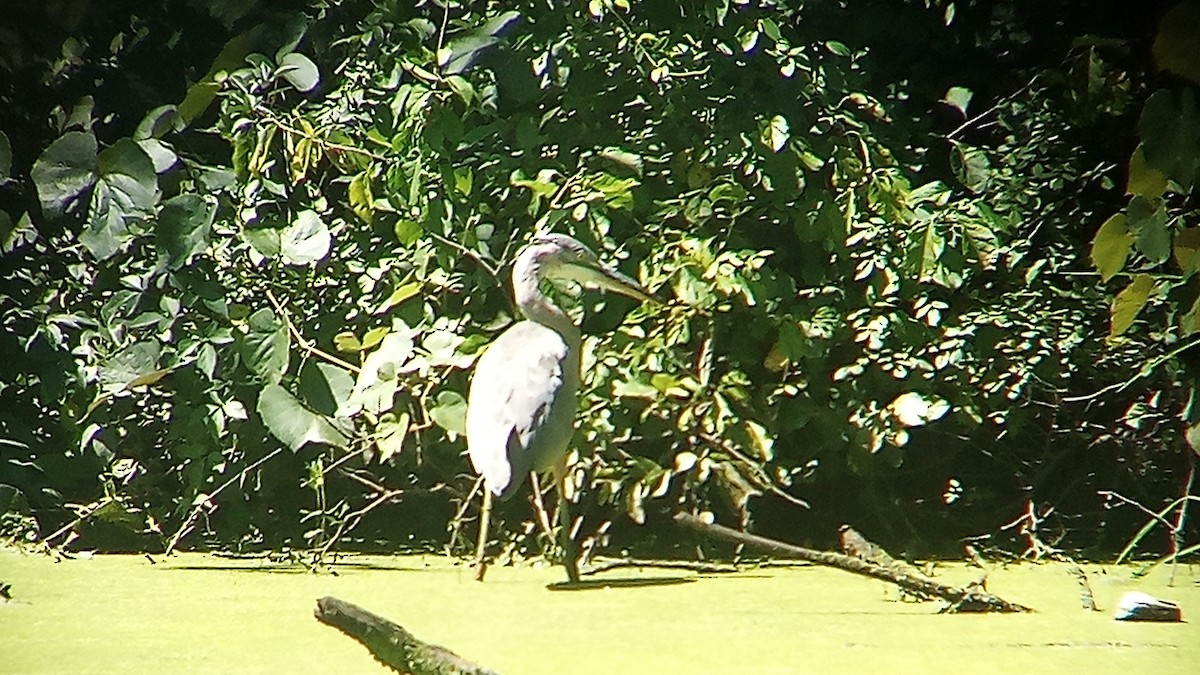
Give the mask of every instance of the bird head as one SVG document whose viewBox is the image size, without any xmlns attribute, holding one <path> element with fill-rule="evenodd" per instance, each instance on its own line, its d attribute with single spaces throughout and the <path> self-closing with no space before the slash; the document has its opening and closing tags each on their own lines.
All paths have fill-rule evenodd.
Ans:
<svg viewBox="0 0 1200 675">
<path fill-rule="evenodd" d="M 540 269 L 540 275 L 546 278 L 575 281 L 583 286 L 611 291 L 645 302 L 653 299 L 640 283 L 611 266 L 603 264 L 597 255 L 584 244 L 567 235 L 551 233 L 538 236 L 523 250 L 519 257 L 530 256 Z"/>
</svg>

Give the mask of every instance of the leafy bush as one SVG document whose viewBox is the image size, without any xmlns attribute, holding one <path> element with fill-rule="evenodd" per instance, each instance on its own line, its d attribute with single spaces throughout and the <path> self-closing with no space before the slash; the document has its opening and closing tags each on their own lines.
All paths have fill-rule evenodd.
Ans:
<svg viewBox="0 0 1200 675">
<path fill-rule="evenodd" d="M 514 316 L 504 267 L 533 231 L 569 232 L 636 274 L 663 299 L 656 306 L 564 292 L 559 300 L 584 320 L 586 374 L 573 483 L 586 534 L 624 546 L 649 538 L 620 528 L 678 508 L 760 516 L 767 530 L 802 514 L 805 537 L 829 538 L 837 521 L 869 520 L 892 541 L 923 551 L 967 533 L 990 531 L 1058 470 L 1045 435 L 1068 426 L 1040 407 L 1097 378 L 1095 324 L 1105 301 L 1099 291 L 1057 276 L 1074 265 L 1088 234 L 1044 231 L 1094 216 L 1106 198 L 1077 201 L 1077 190 L 1103 181 L 1104 160 L 1074 151 L 1060 132 L 1079 121 L 1059 106 L 1068 86 L 1033 86 L 999 102 L 994 132 L 936 140 L 890 114 L 905 107 L 903 87 L 871 77 L 869 41 L 831 39 L 836 9 L 707 0 L 670 4 L 593 0 L 550 8 L 544 3 L 340 3 L 282 17 L 222 14 L 223 3 L 198 3 L 226 21 L 219 50 L 183 95 L 145 102 L 135 124 L 112 125 L 87 99 L 64 114 L 18 190 L 28 205 L 4 225 L 6 353 L 18 355 L 0 370 L 7 411 L 0 418 L 9 483 L 49 534 L 74 512 L 84 523 L 150 534 L 163 544 L 243 546 L 366 547 L 412 541 L 458 548 L 474 482 L 462 455 L 466 387 L 473 358 Z M 533 515 L 517 503 L 506 507 L 513 550 L 538 551 Z M 969 91 L 946 96 L 964 114 Z M 924 160 L 944 151 L 945 166 Z"/>
</svg>

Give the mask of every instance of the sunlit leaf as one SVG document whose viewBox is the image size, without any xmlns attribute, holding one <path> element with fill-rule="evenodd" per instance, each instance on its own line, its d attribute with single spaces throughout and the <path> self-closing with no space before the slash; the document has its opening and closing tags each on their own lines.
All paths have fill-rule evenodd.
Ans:
<svg viewBox="0 0 1200 675">
<path fill-rule="evenodd" d="M 340 448 L 348 447 L 347 437 L 323 417 L 306 408 L 303 404 L 278 384 L 268 383 L 260 392 L 256 410 L 272 434 L 294 452 L 311 443 L 319 443 Z"/>
<path fill-rule="evenodd" d="M 156 245 L 171 269 L 178 269 L 190 261 L 192 257 L 205 249 L 208 243 L 209 233 L 215 213 L 215 206 L 200 195 L 192 193 L 184 193 L 170 199 L 164 203 L 158 215 L 155 229 Z"/>
<path fill-rule="evenodd" d="M 155 340 L 147 340 L 134 343 L 121 350 L 105 361 L 99 370 L 99 377 L 106 391 L 118 391 L 137 386 L 155 383 L 166 371 L 159 370 L 159 361 L 162 349 L 160 343 Z"/>
<path fill-rule="evenodd" d="M 942 418 L 950 409 L 950 402 L 935 396 L 927 396 L 917 392 L 910 391 L 902 394 L 893 399 L 889 405 L 889 409 L 893 416 L 903 425 L 907 427 L 913 427 L 922 426 Z"/>
<path fill-rule="evenodd" d="M 288 367 L 290 341 L 286 326 L 280 321 L 270 309 L 263 308 L 253 313 L 247 320 L 247 332 L 240 337 L 240 352 L 243 360 L 250 369 L 268 382 L 279 382 Z"/>
<path fill-rule="evenodd" d="M 402 332 L 387 332 L 379 343 L 378 347 L 368 354 L 357 377 L 347 408 L 347 415 L 362 409 L 375 414 L 391 410 L 394 397 L 399 388 L 399 377 L 405 364 L 412 358 L 415 346 L 411 336 Z"/>
<path fill-rule="evenodd" d="M 1186 277 L 1200 272 L 1200 227 L 1192 227 L 1175 234 L 1173 245 L 1173 251 L 1176 262 Z"/>
<path fill-rule="evenodd" d="M 942 102 L 958 110 L 961 115 L 966 119 L 968 106 L 973 96 L 973 91 L 964 87 L 955 86 L 948 89 L 943 97 Z"/>
<path fill-rule="evenodd" d="M 778 153 L 786 146 L 790 136 L 790 127 L 788 121 L 782 116 L 776 115 L 762 125 L 761 132 L 761 137 L 764 144 L 771 148 L 772 151 Z"/>
<path fill-rule="evenodd" d="M 87 227 L 79 235 L 80 242 L 100 260 L 110 257 L 129 239 L 128 228 L 133 221 L 147 218 L 159 197 L 157 177 L 152 161 L 135 141 L 123 137 L 98 155 L 98 171 L 89 206 Z"/>
<path fill-rule="evenodd" d="M 299 386 L 297 392 L 307 406 L 318 412 L 327 416 L 339 415 L 347 407 L 354 384 L 354 377 L 350 372 L 338 366 L 328 363 L 320 363 L 311 360 L 306 362 L 300 370 Z"/>
<path fill-rule="evenodd" d="M 1140 195 L 1144 197 L 1153 199 L 1162 196 L 1167 186 L 1166 175 L 1147 163 L 1142 144 L 1132 154 L 1129 162 L 1126 195 Z"/>
<path fill-rule="evenodd" d="M 67 211 L 95 182 L 99 167 L 96 138 L 90 132 L 70 131 L 59 137 L 44 150 L 32 168 L 31 176 L 37 188 L 38 196 L 43 209 L 50 213 L 59 214 Z"/>
<path fill-rule="evenodd" d="M 460 435 L 466 435 L 466 417 L 467 403 L 462 395 L 454 391 L 440 391 L 436 398 L 436 402 L 429 408 L 429 416 L 437 425 L 449 432 Z"/>
<path fill-rule="evenodd" d="M 956 142 L 954 146 L 955 151 L 951 156 L 952 169 L 960 182 L 971 191 L 978 194 L 983 192 L 987 189 L 991 176 L 991 165 L 986 153 L 980 149 Z"/>
<path fill-rule="evenodd" d="M 1103 281 L 1107 281 L 1122 270 L 1135 238 L 1128 228 L 1125 215 L 1119 213 L 1112 216 L 1101 226 L 1093 240 L 1091 250 L 1091 259 L 1094 266 L 1100 274 Z"/>
<path fill-rule="evenodd" d="M 320 83 L 320 75 L 317 66 L 306 56 L 299 53 L 293 52 L 285 55 L 280 59 L 280 74 L 299 91 L 306 92 L 313 90 Z"/>
<path fill-rule="evenodd" d="M 1154 286 L 1152 278 L 1146 274 L 1140 274 L 1135 276 L 1131 283 L 1114 298 L 1110 310 L 1110 337 L 1116 337 L 1122 335 L 1133 325 L 1134 321 L 1146 303 Z"/>
<path fill-rule="evenodd" d="M 310 210 L 299 212 L 292 223 L 282 229 L 280 241 L 280 254 L 285 263 L 296 265 L 306 265 L 322 260 L 328 255 L 332 242 L 331 235 L 327 227 L 318 214 Z"/>
</svg>

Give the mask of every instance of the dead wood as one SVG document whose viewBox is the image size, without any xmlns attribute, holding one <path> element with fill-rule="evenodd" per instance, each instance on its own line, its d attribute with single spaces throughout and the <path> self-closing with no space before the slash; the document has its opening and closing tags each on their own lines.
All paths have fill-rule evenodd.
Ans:
<svg viewBox="0 0 1200 675">
<path fill-rule="evenodd" d="M 465 659 L 444 648 L 421 641 L 399 625 L 353 604 L 333 597 L 325 597 L 318 600 L 314 615 L 321 622 L 337 628 L 365 645 L 380 662 L 398 672 L 416 675 L 497 675 L 493 672 Z"/>
<path fill-rule="evenodd" d="M 743 532 L 719 525 L 708 523 L 691 514 L 679 513 L 674 516 L 677 523 L 713 537 L 745 545 L 777 556 L 795 558 L 888 582 L 918 596 L 942 598 L 950 603 L 942 612 L 1029 612 L 1033 609 L 1006 601 L 977 587 L 956 587 L 943 584 L 918 573 L 906 566 L 883 566 L 843 554 L 806 548 Z"/>
</svg>

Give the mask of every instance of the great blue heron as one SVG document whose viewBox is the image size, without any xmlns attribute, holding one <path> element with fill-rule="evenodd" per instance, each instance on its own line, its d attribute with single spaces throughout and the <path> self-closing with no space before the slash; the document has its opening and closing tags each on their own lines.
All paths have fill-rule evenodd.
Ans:
<svg viewBox="0 0 1200 675">
<path fill-rule="evenodd" d="M 568 449 L 573 434 L 581 375 L 580 353 L 581 333 L 570 317 L 541 292 L 544 280 L 561 279 L 610 290 L 644 301 L 651 298 L 637 281 L 600 262 L 597 255 L 580 242 L 566 235 L 548 234 L 537 237 L 519 252 L 511 274 L 516 304 L 524 319 L 507 329 L 478 358 L 470 388 L 466 420 L 468 452 L 473 468 L 483 476 L 485 488 L 481 519 L 477 578 L 483 578 L 483 553 L 493 495 L 506 500 L 519 490 L 529 472 L 554 470 L 559 497 L 558 509 L 565 565 L 571 582 L 579 579 L 563 487 Z"/>
</svg>

